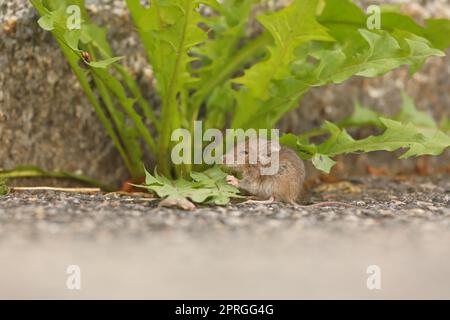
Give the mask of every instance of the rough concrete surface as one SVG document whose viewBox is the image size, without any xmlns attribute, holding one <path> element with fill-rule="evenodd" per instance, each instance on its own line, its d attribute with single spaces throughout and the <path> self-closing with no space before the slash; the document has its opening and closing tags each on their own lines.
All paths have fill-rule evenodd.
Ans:
<svg viewBox="0 0 450 320">
<path fill-rule="evenodd" d="M 127 178 L 127 173 L 117 153 L 84 96 L 82 91 L 50 34 L 39 29 L 36 23 L 38 17 L 28 1 L 18 0 L 7 0 L 0 3 L 0 168 L 10 168 L 20 165 L 37 165 L 49 170 L 65 170 L 79 172 L 117 185 Z M 325 119 L 335 120 L 349 113 L 356 98 L 365 104 L 388 113 L 395 112 L 400 104 L 400 89 L 404 88 L 416 101 L 419 108 L 428 111 L 437 119 L 444 115 L 449 115 L 450 92 L 449 87 L 450 64 L 448 57 L 440 59 L 431 59 L 422 70 L 411 79 L 407 78 L 407 69 L 403 68 L 377 79 L 352 79 L 344 84 L 311 90 L 303 99 L 299 110 L 292 113 L 282 125 L 291 131 L 298 132 L 320 124 Z M 102 24 L 109 26 L 108 35 L 117 54 L 127 56 L 126 62 L 138 79 L 144 79 L 147 66 L 123 1 L 90 0 L 86 2 L 94 18 Z M 431 17 L 450 17 L 450 6 L 447 0 L 409 1 L 392 1 L 361 1 L 362 6 L 374 3 L 400 3 L 406 12 L 420 19 Z M 144 92 L 150 94 L 149 81 L 142 81 Z M 406 168 L 403 164 L 395 163 L 396 168 Z M 392 157 L 388 156 L 386 161 L 390 164 Z M 409 160 L 408 167 L 414 167 Z M 441 163 L 447 162 L 446 157 Z M 151 156 L 146 161 L 151 162 Z"/>
<path fill-rule="evenodd" d="M 355 208 L 337 207 L 321 207 L 295 208 L 289 205 L 234 204 L 223 207 L 201 207 L 192 212 L 157 207 L 157 202 L 112 194 L 80 194 L 45 192 L 16 192 L 0 198 L 0 298 L 199 298 L 208 299 L 225 298 L 242 299 L 256 298 L 267 299 L 286 298 L 450 298 L 450 176 L 432 178 L 356 178 L 331 184 L 322 184 L 312 190 L 311 201 L 338 200 L 352 204 Z M 81 267 L 82 287 L 80 291 L 68 290 L 66 269 L 70 264 Z M 375 264 L 381 269 L 381 290 L 367 290 L 367 267 Z"/>
<path fill-rule="evenodd" d="M 316 187 L 311 194 L 311 202 L 334 200 L 348 202 L 355 207 L 310 207 L 301 209 L 282 204 L 250 205 L 231 204 L 225 207 L 200 206 L 193 212 L 157 207 L 157 201 L 114 194 L 90 194 L 47 192 L 16 192 L 0 197 L 0 298 L 201 298 L 266 299 L 287 298 L 450 298 L 450 178 L 448 174 L 434 177 L 358 177 Z M 127 177 L 124 167 L 51 36 L 36 26 L 37 16 L 28 1 L 16 0 L 0 1 L 0 167 L 9 168 L 23 164 L 33 164 L 52 170 L 76 171 L 117 185 Z M 302 101 L 302 107 L 288 116 L 281 126 L 295 132 L 309 129 L 327 119 L 335 120 L 349 113 L 354 99 L 383 112 L 394 113 L 400 105 L 400 89 L 404 88 L 415 100 L 419 108 L 428 112 L 438 119 L 444 115 L 450 116 L 449 56 L 442 59 L 432 59 L 412 79 L 407 78 L 407 69 L 401 69 L 377 79 L 352 79 L 344 84 L 311 90 Z M 86 1 L 94 18 L 109 27 L 109 37 L 117 54 L 126 55 L 126 62 L 140 80 L 144 80 L 146 64 L 122 0 Z M 415 161 L 392 161 L 392 155 L 377 153 L 367 156 L 339 158 L 335 176 L 353 176 L 368 164 L 397 171 L 412 171 Z M 431 17 L 450 17 L 450 4 L 445 0 L 422 1 L 361 1 L 362 5 L 377 3 L 402 3 L 405 10 L 419 19 Z M 81 291 L 67 289 L 67 268 L 70 264 L 81 267 Z M 381 271 L 381 290 L 367 290 L 367 267 L 378 265 Z M 449 165 L 449 152 L 441 157 L 421 161 L 433 169 Z M 145 89 L 149 82 L 142 81 Z"/>
</svg>

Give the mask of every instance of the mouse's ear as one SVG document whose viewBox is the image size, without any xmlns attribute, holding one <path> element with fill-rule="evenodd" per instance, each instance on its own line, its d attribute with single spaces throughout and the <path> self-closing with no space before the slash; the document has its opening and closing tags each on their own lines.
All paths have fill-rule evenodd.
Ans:
<svg viewBox="0 0 450 320">
<path fill-rule="evenodd" d="M 274 153 L 278 153 L 281 149 L 281 147 L 278 141 L 279 140 L 268 140 L 263 138 L 259 138 L 261 139 L 258 139 L 258 153 L 259 159 L 262 164 L 269 164 L 271 161 Z"/>
</svg>

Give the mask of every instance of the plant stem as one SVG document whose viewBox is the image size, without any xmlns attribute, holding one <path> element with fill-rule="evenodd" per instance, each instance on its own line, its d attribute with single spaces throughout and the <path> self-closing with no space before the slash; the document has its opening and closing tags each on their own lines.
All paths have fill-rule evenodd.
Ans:
<svg viewBox="0 0 450 320">
<path fill-rule="evenodd" d="M 192 114 L 191 121 L 192 123 L 197 120 L 200 107 L 202 103 L 215 87 L 222 83 L 244 64 L 253 58 L 255 54 L 268 44 L 272 40 L 267 31 L 254 39 L 238 51 L 236 55 L 229 61 L 216 77 L 207 81 L 194 95 L 192 99 Z"/>
<path fill-rule="evenodd" d="M 161 116 L 162 124 L 162 132 L 159 140 L 160 144 L 159 146 L 158 163 L 159 168 L 165 175 L 170 176 L 170 171 L 167 164 L 168 160 L 168 148 L 169 150 L 171 132 L 174 128 L 178 128 L 180 123 L 179 118 L 179 113 L 177 109 L 177 99 L 176 99 L 179 77 L 181 65 L 186 38 L 187 29 L 193 9 L 192 6 L 192 0 L 186 0 L 184 9 L 185 19 L 182 31 L 180 37 L 180 41 L 177 49 L 175 65 L 170 81 L 169 87 L 163 100 L 163 104 Z"/>
<path fill-rule="evenodd" d="M 80 58 L 78 54 L 74 52 L 71 48 L 67 46 L 63 40 L 59 38 L 56 30 L 52 30 L 51 32 L 61 49 L 71 68 L 78 80 L 89 101 L 92 105 L 100 121 L 110 137 L 129 171 L 132 176 L 134 177 L 136 173 L 131 162 L 109 120 L 102 109 L 100 104 L 90 86 L 86 75 L 78 64 Z M 32 3 L 41 17 L 49 13 L 46 7 L 38 0 L 32 0 Z M 83 14 L 85 12 L 83 7 Z"/>
<path fill-rule="evenodd" d="M 137 100 L 143 111 L 145 116 L 147 117 L 155 128 L 157 132 L 161 132 L 161 126 L 159 121 L 156 117 L 150 105 L 143 97 L 141 92 L 139 88 L 135 82 L 127 71 L 123 66 L 118 64 L 114 64 L 115 69 L 121 74 L 125 82 L 133 95 Z M 156 149 L 151 151 L 156 152 Z"/>
<path fill-rule="evenodd" d="M 114 77 L 110 77 L 108 72 L 101 69 L 91 68 L 91 69 L 114 94 L 116 96 L 124 110 L 133 121 L 139 133 L 147 144 L 151 150 L 155 150 L 156 146 L 155 142 L 148 129 L 144 124 L 142 120 L 140 115 L 135 111 L 133 105 L 135 103 L 130 103 L 131 100 L 127 97 L 124 89 L 122 85 L 119 80 L 115 79 Z"/>
<path fill-rule="evenodd" d="M 74 53 L 70 50 L 66 48 L 64 43 L 57 39 L 57 40 L 72 69 L 79 81 L 81 86 L 85 93 L 89 101 L 92 105 L 96 113 L 105 129 L 113 141 L 115 146 L 125 163 L 132 176 L 135 177 L 136 173 L 135 169 L 132 164 L 109 120 L 104 112 L 101 107 L 100 104 L 90 86 L 85 73 L 81 69 L 73 58 Z"/>
<path fill-rule="evenodd" d="M 39 177 L 46 178 L 69 179 L 74 180 L 90 185 L 101 188 L 103 190 L 107 191 L 111 191 L 116 189 L 110 186 L 105 185 L 96 180 L 83 175 L 80 175 L 68 172 L 60 171 L 47 171 L 37 167 L 31 166 L 26 166 L 22 167 L 18 167 L 10 170 L 0 170 L 0 178 L 28 178 Z"/>
<path fill-rule="evenodd" d="M 101 192 L 101 188 L 69 188 L 51 187 L 43 186 L 41 187 L 11 187 L 11 191 L 55 191 L 66 192 L 85 193 L 96 193 Z"/>
<path fill-rule="evenodd" d="M 129 143 L 129 136 L 128 138 L 125 131 L 124 120 L 119 117 L 119 112 L 116 108 L 113 101 L 111 96 L 107 88 L 103 83 L 99 77 L 93 72 L 93 78 L 100 95 L 115 125 L 117 131 L 123 144 L 127 150 L 134 173 L 136 173 L 132 175 L 135 176 L 141 171 L 141 159 L 139 158 L 135 159 L 133 149 L 133 145 Z M 90 53 L 95 61 L 96 60 L 96 56 L 92 45 L 88 45 Z"/>
</svg>

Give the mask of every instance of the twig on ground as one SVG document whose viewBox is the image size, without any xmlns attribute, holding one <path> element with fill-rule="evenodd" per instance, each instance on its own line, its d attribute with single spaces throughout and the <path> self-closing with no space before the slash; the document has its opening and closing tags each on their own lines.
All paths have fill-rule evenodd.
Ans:
<svg viewBox="0 0 450 320">
<path fill-rule="evenodd" d="M 84 193 L 96 193 L 101 192 L 101 188 L 64 188 L 54 187 L 40 186 L 38 187 L 11 187 L 10 190 L 11 192 L 22 191 L 54 191 L 65 192 Z"/>
</svg>

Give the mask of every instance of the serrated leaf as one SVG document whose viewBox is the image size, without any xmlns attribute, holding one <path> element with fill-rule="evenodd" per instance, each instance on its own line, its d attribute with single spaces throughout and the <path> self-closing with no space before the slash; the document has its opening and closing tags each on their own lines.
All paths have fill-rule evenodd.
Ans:
<svg viewBox="0 0 450 320">
<path fill-rule="evenodd" d="M 186 204 L 186 200 L 189 199 L 196 203 L 212 203 L 220 205 L 224 205 L 228 203 L 232 197 L 239 197 L 239 190 L 235 187 L 227 184 L 225 177 L 228 175 L 222 171 L 218 167 L 214 167 L 203 172 L 190 172 L 192 180 L 179 179 L 172 181 L 161 175 L 156 172 L 152 175 L 145 169 L 146 180 L 145 178 L 145 185 L 138 187 L 143 187 L 156 193 L 159 197 L 173 201 L 168 202 L 174 205 L 179 204 Z"/>
<path fill-rule="evenodd" d="M 188 118 L 187 104 L 188 90 L 190 85 L 197 80 L 192 75 L 191 64 L 195 59 L 191 54 L 193 48 L 206 40 L 208 35 L 200 27 L 203 20 L 198 8 L 202 2 L 195 0 L 174 0 L 170 1 L 158 0 L 152 1 L 151 6 L 147 8 L 141 5 L 140 0 L 127 0 L 127 4 L 144 46 L 156 79 L 156 88 L 161 97 L 162 102 L 161 113 L 161 133 L 159 139 L 159 150 L 168 150 L 171 144 L 170 137 L 172 132 L 186 124 L 186 118 Z M 164 153 L 159 155 L 158 162 L 161 170 L 168 173 L 167 165 L 168 155 Z"/>
<path fill-rule="evenodd" d="M 349 45 L 341 49 L 342 44 L 338 43 L 331 49 L 317 49 L 310 54 L 319 61 L 308 73 L 304 73 L 300 67 L 304 64 L 308 64 L 306 57 L 296 63 L 299 65 L 299 73 L 294 69 L 297 78 L 312 86 L 323 85 L 329 83 L 340 83 L 354 75 L 369 77 L 374 77 L 382 75 L 394 69 L 403 65 L 409 65 L 411 72 L 416 71 L 429 56 L 440 56 L 444 55 L 442 51 L 432 48 L 426 39 L 418 37 L 410 33 L 397 31 L 391 34 L 385 31 L 369 31 L 362 29 L 357 31 L 364 41 L 357 40 L 358 34 L 354 33 L 352 36 L 358 45 Z"/>
<path fill-rule="evenodd" d="M 163 184 L 163 182 L 161 182 L 147 171 L 145 167 L 144 166 L 145 180 L 145 185 L 152 185 Z"/>
<path fill-rule="evenodd" d="M 293 135 L 280 138 L 281 142 L 291 147 L 301 156 L 300 146 L 304 148 L 309 147 L 314 154 L 311 157 L 313 164 L 317 169 L 328 172 L 334 164 L 331 158 L 337 155 L 362 152 L 366 153 L 376 151 L 395 151 L 401 149 L 407 150 L 399 157 L 402 159 L 414 156 L 429 155 L 440 155 L 450 147 L 450 136 L 435 127 L 426 127 L 409 122 L 405 123 L 390 119 L 380 117 L 379 120 L 385 129 L 382 134 L 365 138 L 356 141 L 347 131 L 330 122 L 326 122 L 324 126 L 329 133 L 329 138 L 316 147 L 314 144 L 307 144 L 303 146 L 297 139 L 296 143 Z"/>
<path fill-rule="evenodd" d="M 270 85 L 272 80 L 281 80 L 290 74 L 289 67 L 295 57 L 294 53 L 296 48 L 305 42 L 313 40 L 332 41 L 334 40 L 327 32 L 325 28 L 316 21 L 315 16 L 318 0 L 295 0 L 291 5 L 277 12 L 266 15 L 263 15 L 257 18 L 261 23 L 270 33 L 274 40 L 274 45 L 269 48 L 269 57 L 265 60 L 256 64 L 246 71 L 243 77 L 233 80 L 236 82 L 244 85 L 252 92 L 254 96 L 264 100 L 269 99 L 271 90 Z"/>
<path fill-rule="evenodd" d="M 198 47 L 193 49 L 194 53 L 199 56 L 202 66 L 193 70 L 200 78 L 198 83 L 194 86 L 201 88 L 213 81 L 218 81 L 218 86 L 223 80 L 222 73 L 229 73 L 230 64 L 233 67 L 240 67 L 240 63 L 236 66 L 233 60 L 240 54 L 239 42 L 242 41 L 245 35 L 246 28 L 253 5 L 258 2 L 255 0 L 225 0 L 220 3 L 213 2 L 212 6 L 217 13 L 203 18 L 204 23 L 208 27 L 210 36 Z"/>
<path fill-rule="evenodd" d="M 189 0 L 181 0 L 165 1 L 157 0 L 153 1 L 152 6 L 147 8 L 141 5 L 139 0 L 127 0 L 127 4 L 136 26 L 137 27 L 156 77 L 158 84 L 158 88 L 163 98 L 172 99 L 184 84 L 189 81 L 191 77 L 188 71 L 188 64 L 193 60 L 188 54 L 192 48 L 205 40 L 207 36 L 205 32 L 200 29 L 198 25 L 202 20 L 202 17 L 196 9 L 199 5 L 199 1 Z"/>
<path fill-rule="evenodd" d="M 398 149 L 408 149 L 408 151 L 402 155 L 402 158 L 421 155 L 439 155 L 450 146 L 450 137 L 437 130 L 425 134 L 422 128 L 414 125 L 410 123 L 406 124 L 393 120 L 384 118 L 379 118 L 386 129 L 380 136 L 371 136 L 367 138 L 359 140 L 355 140 L 345 131 L 329 123 L 329 126 L 331 135 L 330 139 L 325 142 L 318 147 L 318 152 L 332 156 L 349 153 L 357 152 L 388 151 L 394 151 Z"/>
<path fill-rule="evenodd" d="M 318 86 L 330 83 L 340 83 L 354 75 L 373 77 L 381 75 L 402 65 L 409 65 L 411 73 L 415 72 L 429 56 L 442 56 L 443 52 L 434 47 L 421 31 L 422 29 L 417 25 L 412 26 L 401 23 L 400 18 L 397 23 L 390 21 L 388 26 L 384 27 L 380 30 L 366 30 L 367 16 L 359 7 L 347 0 L 325 0 L 326 6 L 319 18 L 319 22 L 329 28 L 329 32 L 337 41 L 331 44 L 323 43 L 315 43 L 303 49 L 307 53 L 303 55 L 297 53 L 299 59 L 295 61 L 293 71 L 297 78 L 311 86 Z M 315 59 L 311 64 L 310 57 Z"/>
<path fill-rule="evenodd" d="M 391 10 L 382 10 L 381 17 L 381 29 L 390 32 L 397 30 L 401 30 L 406 31 L 427 39 L 435 48 L 443 50 L 450 46 L 450 37 L 447 36 L 450 29 L 450 21 L 447 19 L 427 19 L 425 27 L 421 26 L 410 17 Z M 349 35 L 354 28 L 366 28 L 366 24 L 368 16 L 363 10 L 350 0 L 324 0 L 325 7 L 319 18 L 319 22 L 329 28 L 331 34 L 336 38 L 340 34 L 344 37 Z M 354 39 L 348 39 L 349 42 L 356 40 Z"/>
<path fill-rule="evenodd" d="M 234 114 L 233 127 L 253 128 L 271 128 L 289 111 L 299 105 L 298 101 L 312 86 L 321 86 L 331 83 L 340 83 L 353 76 L 377 77 L 384 74 L 393 69 L 404 65 L 408 65 L 412 74 L 422 66 L 426 59 L 432 56 L 442 56 L 443 52 L 438 49 L 421 28 L 416 28 L 409 25 L 403 25 L 401 21 L 381 30 L 366 31 L 367 14 L 348 0 L 324 0 L 325 8 L 319 11 L 318 22 L 324 26 L 328 27 L 328 33 L 337 41 L 307 41 L 297 46 L 294 51 L 295 57 L 288 66 L 289 72 L 284 72 L 283 79 L 274 79 L 274 75 L 279 72 L 268 69 L 266 73 L 262 72 L 248 80 L 236 95 L 237 106 Z M 284 59 L 279 59 L 274 65 L 283 69 Z M 269 59 L 257 64 L 248 70 L 257 69 L 259 64 L 263 66 Z"/>
</svg>

